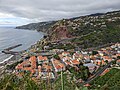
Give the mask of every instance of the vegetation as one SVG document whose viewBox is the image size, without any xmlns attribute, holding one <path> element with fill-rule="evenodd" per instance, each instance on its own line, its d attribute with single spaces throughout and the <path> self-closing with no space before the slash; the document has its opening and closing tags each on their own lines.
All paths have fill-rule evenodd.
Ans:
<svg viewBox="0 0 120 90">
<path fill-rule="evenodd" d="M 96 51 L 92 51 L 92 55 L 95 55 L 99 53 Z"/>
<path fill-rule="evenodd" d="M 120 59 L 120 56 L 117 56 L 118 59 Z"/>
<path fill-rule="evenodd" d="M 60 60 L 60 58 L 56 53 L 53 57 L 58 60 Z"/>
<path fill-rule="evenodd" d="M 88 90 L 88 89 L 82 86 L 77 85 L 75 82 L 73 77 L 72 77 L 68 74 L 64 72 L 63 72 L 61 77 L 57 77 L 59 78 L 53 82 L 49 81 L 50 80 L 44 81 L 46 80 L 41 80 L 37 82 L 33 81 L 29 76 L 30 75 L 26 75 L 21 78 L 19 78 L 15 75 L 11 74 L 13 75 L 5 75 L 5 76 L 4 78 L 0 80 L 0 90 Z"/>
<path fill-rule="evenodd" d="M 0 82 L 0 90 L 38 90 L 39 88 L 37 84 L 31 79 L 27 76 L 25 76 L 22 78 L 21 79 L 14 75 L 6 75 Z"/>
<path fill-rule="evenodd" d="M 92 86 L 89 88 L 92 89 L 105 90 L 119 90 L 120 88 L 120 70 L 118 69 L 112 68 L 114 69 L 111 69 L 108 73 L 103 76 L 100 76 L 90 83 Z"/>
<path fill-rule="evenodd" d="M 113 27 L 109 27 L 109 25 L 107 29 L 103 29 L 103 30 L 91 33 L 80 38 L 73 39 L 71 42 L 78 43 L 78 46 L 83 45 L 82 47 L 84 48 L 97 47 L 101 45 L 103 45 L 109 43 L 113 43 L 120 42 L 120 34 L 119 36 L 120 31 L 119 28 L 120 30 L 119 26 L 118 28 L 116 24 L 116 28 L 115 26 Z M 120 25 L 120 21 L 119 24 L 117 25 Z"/>
<path fill-rule="evenodd" d="M 80 65 L 77 66 L 79 67 L 71 67 L 69 70 L 72 74 L 77 80 L 80 79 L 87 80 L 90 74 L 89 71 L 88 67 L 84 66 L 82 65 L 84 64 L 80 64 Z"/>
</svg>

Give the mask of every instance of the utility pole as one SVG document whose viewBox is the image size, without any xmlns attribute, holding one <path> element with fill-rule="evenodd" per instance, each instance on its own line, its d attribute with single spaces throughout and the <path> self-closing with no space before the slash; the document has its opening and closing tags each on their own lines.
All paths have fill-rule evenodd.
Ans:
<svg viewBox="0 0 120 90">
<path fill-rule="evenodd" d="M 62 68 L 61 75 L 61 80 L 62 90 L 64 90 L 64 86 L 63 75 L 63 70 Z"/>
</svg>

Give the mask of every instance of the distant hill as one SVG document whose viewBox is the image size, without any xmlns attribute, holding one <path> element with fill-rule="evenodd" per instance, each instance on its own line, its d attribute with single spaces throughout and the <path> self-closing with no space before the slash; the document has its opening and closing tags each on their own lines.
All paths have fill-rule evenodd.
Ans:
<svg viewBox="0 0 120 90">
<path fill-rule="evenodd" d="M 46 22 L 42 22 L 36 23 L 32 23 L 25 25 L 16 27 L 16 29 L 24 29 L 35 30 L 44 32 L 48 32 L 47 31 L 51 26 L 52 25 L 56 23 L 56 21 L 50 21 Z"/>
<path fill-rule="evenodd" d="M 49 41 L 58 41 L 63 39 L 72 38 L 68 40 L 74 45 L 76 45 L 81 48 L 87 48 L 100 46 L 105 44 L 112 43 L 120 42 L 120 10 L 116 11 L 115 11 L 104 13 L 99 13 L 83 16 L 68 19 L 64 19 L 56 21 L 46 22 L 34 23 L 18 27 L 15 28 L 26 29 L 30 29 L 44 32 L 49 34 Z"/>
</svg>

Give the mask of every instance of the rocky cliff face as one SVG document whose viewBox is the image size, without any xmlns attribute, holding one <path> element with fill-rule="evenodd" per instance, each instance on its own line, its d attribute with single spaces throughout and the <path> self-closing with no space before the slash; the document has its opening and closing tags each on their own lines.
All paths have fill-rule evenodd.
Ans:
<svg viewBox="0 0 120 90">
<path fill-rule="evenodd" d="M 66 26 L 59 26 L 57 27 L 53 30 L 53 31 L 50 36 L 50 40 L 55 41 L 56 41 L 68 38 L 70 37 L 70 35 Z"/>
</svg>

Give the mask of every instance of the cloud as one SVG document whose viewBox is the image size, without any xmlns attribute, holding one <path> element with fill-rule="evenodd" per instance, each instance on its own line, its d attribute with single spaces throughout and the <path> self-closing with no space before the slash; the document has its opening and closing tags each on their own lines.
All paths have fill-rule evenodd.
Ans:
<svg viewBox="0 0 120 90">
<path fill-rule="evenodd" d="M 119 10 L 120 8 L 120 0 L 0 0 L 0 14 L 1 14 L 7 15 L 16 18 L 22 18 L 22 20 L 27 20 L 27 22 L 35 22 L 42 21 L 55 20 L 59 19 L 66 18 L 74 17 L 88 14 L 104 12 L 115 10 Z M 0 19 L 2 16 L 0 15 Z"/>
</svg>

